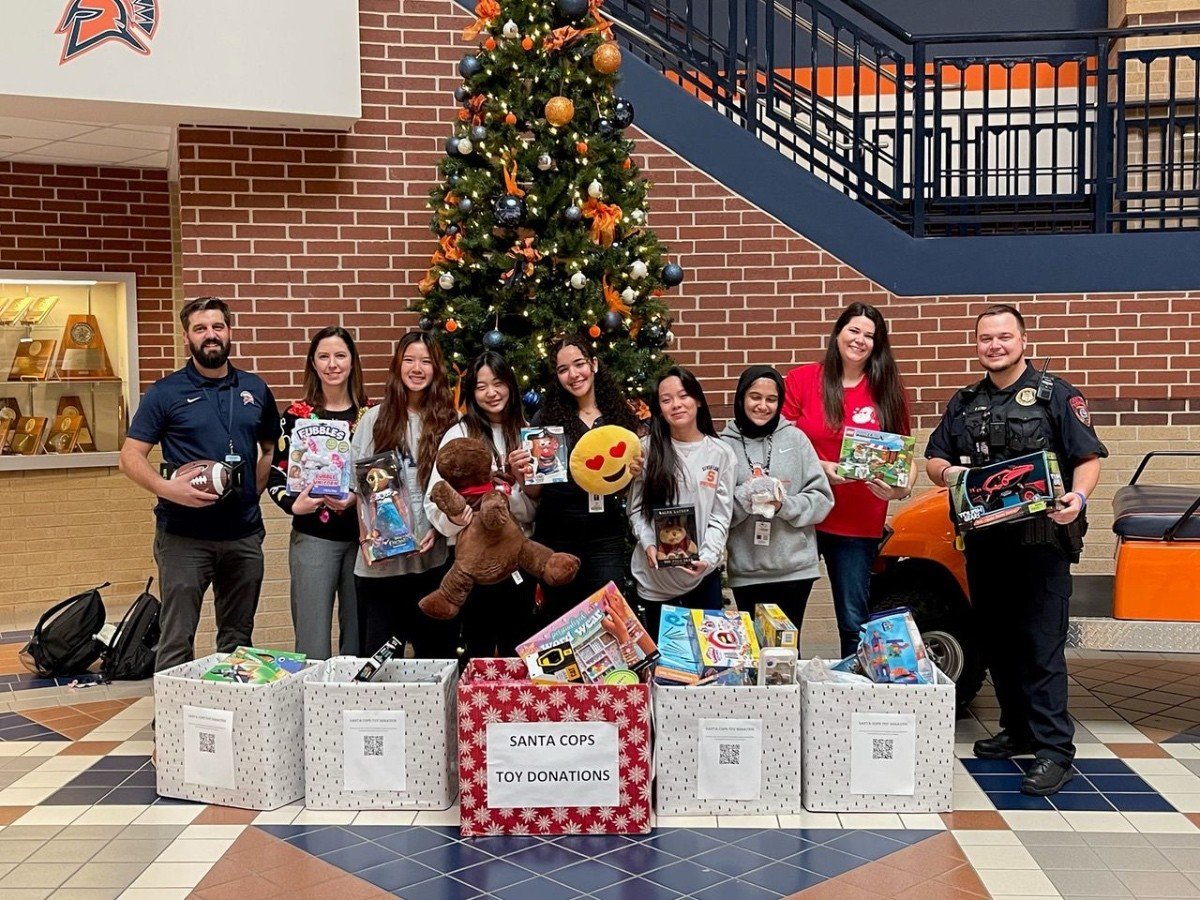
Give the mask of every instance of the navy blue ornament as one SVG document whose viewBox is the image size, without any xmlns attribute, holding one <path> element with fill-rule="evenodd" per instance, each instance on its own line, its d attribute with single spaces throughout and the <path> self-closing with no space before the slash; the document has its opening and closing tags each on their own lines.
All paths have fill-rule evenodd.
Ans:
<svg viewBox="0 0 1200 900">
<path fill-rule="evenodd" d="M 458 173 L 454 173 L 449 176 L 448 180 L 451 185 L 456 185 L 460 183 L 461 177 Z"/>
<path fill-rule="evenodd" d="M 419 329 L 423 331 L 430 331 L 434 325 L 433 319 L 428 316 L 422 316 L 418 322 Z"/>
<path fill-rule="evenodd" d="M 522 222 L 526 209 L 524 200 L 512 194 L 506 194 L 495 201 L 493 212 L 497 224 L 503 227 L 514 227 Z"/>
<path fill-rule="evenodd" d="M 446 141 L 445 148 L 448 155 L 457 155 L 458 151 L 459 138 L 456 136 L 450 136 Z"/>
<path fill-rule="evenodd" d="M 588 12 L 589 6 L 587 0 L 556 0 L 556 6 L 559 16 L 568 21 L 575 22 L 579 21 Z"/>
<path fill-rule="evenodd" d="M 617 127 L 623 129 L 629 127 L 633 122 L 635 113 L 633 104 L 629 100 L 622 98 L 617 98 L 613 110 L 612 118 Z"/>
<path fill-rule="evenodd" d="M 463 213 L 469 213 L 473 207 L 473 203 L 471 199 L 467 197 L 463 197 L 458 204 L 458 209 Z"/>
<path fill-rule="evenodd" d="M 483 345 L 486 349 L 493 350 L 498 350 L 503 346 L 505 339 L 504 334 L 498 330 L 495 329 L 487 331 L 483 337 Z"/>
<path fill-rule="evenodd" d="M 654 348 L 660 347 L 666 342 L 666 329 L 657 323 L 652 323 L 640 329 L 638 337 L 640 342 L 649 347 Z"/>
<path fill-rule="evenodd" d="M 541 405 L 542 399 L 541 395 L 534 389 L 529 389 L 523 396 L 523 400 L 527 408 L 531 409 L 536 409 Z"/>
<path fill-rule="evenodd" d="M 609 334 L 614 334 L 621 330 L 624 323 L 621 314 L 615 311 L 610 310 L 603 315 L 601 322 L 601 326 L 604 331 Z"/>
<path fill-rule="evenodd" d="M 459 65 L 459 69 L 460 75 L 464 78 L 469 78 L 477 74 L 482 71 L 482 64 L 478 58 L 472 55 L 466 55 L 461 58 Z"/>
<path fill-rule="evenodd" d="M 681 266 L 675 263 L 670 263 L 663 267 L 661 275 L 662 282 L 670 287 L 678 286 L 684 279 L 684 271 Z"/>
<path fill-rule="evenodd" d="M 457 102 L 462 103 L 469 99 L 470 93 L 465 86 L 461 85 L 454 90 L 454 97 Z"/>
<path fill-rule="evenodd" d="M 471 128 L 471 139 L 476 142 L 484 141 L 488 135 L 487 129 L 481 125 L 477 125 Z"/>
<path fill-rule="evenodd" d="M 579 222 L 582 217 L 582 211 L 578 206 L 572 205 L 564 210 L 564 215 L 567 221 L 572 222 Z"/>
</svg>

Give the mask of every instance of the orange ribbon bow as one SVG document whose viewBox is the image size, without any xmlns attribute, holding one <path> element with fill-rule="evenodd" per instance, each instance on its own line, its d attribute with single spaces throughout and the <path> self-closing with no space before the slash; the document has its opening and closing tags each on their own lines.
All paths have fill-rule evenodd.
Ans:
<svg viewBox="0 0 1200 900">
<path fill-rule="evenodd" d="M 627 316 L 631 311 L 631 307 L 626 304 L 618 292 L 610 286 L 607 280 L 607 272 L 602 277 L 602 285 L 603 295 L 610 311 L 616 312 L 622 316 Z"/>
<path fill-rule="evenodd" d="M 431 268 L 425 277 L 421 279 L 418 285 L 419 292 L 423 295 L 428 294 L 433 288 L 440 276 L 436 269 Z"/>
<path fill-rule="evenodd" d="M 513 247 L 508 251 L 507 255 L 514 260 L 514 269 L 519 267 L 527 278 L 533 275 L 535 264 L 544 257 L 534 246 L 535 237 L 528 237 L 514 243 Z"/>
<path fill-rule="evenodd" d="M 615 230 L 623 215 L 622 210 L 615 204 L 608 204 L 591 197 L 584 205 L 582 211 L 584 216 L 591 219 L 590 236 L 594 242 L 603 246 L 610 246 L 615 238 Z"/>
<path fill-rule="evenodd" d="M 469 41 L 475 40 L 481 31 L 488 27 L 490 21 L 499 16 L 501 11 L 498 0 L 479 0 L 475 7 L 476 21 L 465 28 L 462 34 L 463 39 Z"/>
<path fill-rule="evenodd" d="M 516 179 L 518 169 L 515 159 L 510 159 L 503 167 L 503 175 L 507 193 L 519 197 L 524 197 L 526 192 L 518 186 Z"/>
</svg>

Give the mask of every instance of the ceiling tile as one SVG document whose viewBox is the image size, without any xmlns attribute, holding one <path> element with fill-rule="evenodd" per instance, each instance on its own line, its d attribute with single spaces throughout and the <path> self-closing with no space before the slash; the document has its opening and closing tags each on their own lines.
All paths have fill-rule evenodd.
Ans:
<svg viewBox="0 0 1200 900">
<path fill-rule="evenodd" d="M 0 116 L 0 134 L 29 138 L 41 138 L 46 141 L 70 139 L 94 130 L 98 126 L 80 124 Z"/>
<path fill-rule="evenodd" d="M 169 149 L 172 131 L 164 128 L 155 133 L 136 131 L 114 127 L 99 129 L 88 133 L 78 140 L 88 144 L 127 148 L 146 151 L 159 151 Z"/>
</svg>

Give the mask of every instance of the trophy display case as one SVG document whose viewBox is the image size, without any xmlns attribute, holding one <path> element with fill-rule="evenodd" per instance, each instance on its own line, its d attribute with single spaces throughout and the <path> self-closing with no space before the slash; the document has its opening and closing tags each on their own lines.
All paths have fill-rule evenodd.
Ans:
<svg viewBox="0 0 1200 900">
<path fill-rule="evenodd" d="M 134 276 L 97 275 L 0 273 L 0 470 L 64 466 L 113 465 L 125 432 L 137 373 Z"/>
</svg>

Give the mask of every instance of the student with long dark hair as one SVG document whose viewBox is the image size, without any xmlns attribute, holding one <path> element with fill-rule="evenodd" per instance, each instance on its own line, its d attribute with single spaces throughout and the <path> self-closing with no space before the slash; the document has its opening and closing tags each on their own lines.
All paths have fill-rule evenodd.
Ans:
<svg viewBox="0 0 1200 900">
<path fill-rule="evenodd" d="M 817 527 L 818 546 L 829 573 L 843 656 L 856 651 L 861 624 L 867 618 L 870 574 L 891 500 L 902 499 L 910 495 L 916 468 L 910 472 L 909 487 L 895 488 L 880 480 L 850 482 L 837 474 L 844 428 L 860 428 L 907 435 L 911 431 L 905 391 L 889 344 L 886 320 L 875 307 L 856 301 L 845 308 L 834 324 L 823 361 L 794 368 L 786 377 L 783 415 L 805 433 L 815 448 L 834 492 L 834 509 Z"/>
<path fill-rule="evenodd" d="M 351 333 L 339 326 L 330 326 L 314 334 L 306 357 L 302 398 L 289 406 L 281 419 L 282 435 L 277 444 L 268 483 L 268 493 L 276 504 L 293 519 L 289 545 L 290 597 L 296 651 L 320 660 L 330 656 L 333 612 L 336 599 L 339 628 L 338 653 L 352 656 L 360 651 L 356 593 L 353 574 L 358 551 L 358 528 L 354 493 L 346 499 L 312 497 L 307 487 L 299 496 L 287 493 L 287 471 L 291 449 L 290 437 L 297 420 L 312 418 L 348 421 L 353 432 L 368 406 L 358 353 Z"/>
<path fill-rule="evenodd" d="M 593 497 L 576 484 L 568 472 L 568 482 L 526 487 L 526 492 L 538 499 L 533 538 L 555 551 L 573 554 L 581 560 L 581 568 L 571 584 L 555 588 L 542 586 L 545 601 L 538 615 L 541 621 L 553 620 L 611 581 L 622 585 L 628 572 L 627 525 L 622 494 Z M 641 426 L 620 388 L 597 359 L 591 342 L 579 335 L 561 336 L 549 346 L 549 359 L 555 378 L 539 411 L 534 415 L 532 425 L 562 427 L 569 452 L 590 429 L 606 425 L 618 425 L 638 434 Z M 629 466 L 635 475 L 641 469 L 640 457 Z"/>
<path fill-rule="evenodd" d="M 665 602 L 697 609 L 720 609 L 722 605 L 720 570 L 732 516 L 737 460 L 729 446 L 717 436 L 705 395 L 694 374 L 675 365 L 659 379 L 651 399 L 650 436 L 642 441 L 646 459 L 644 471 L 633 481 L 627 514 L 639 546 L 633 552 L 631 568 L 647 613 L 647 630 L 657 637 L 661 606 Z M 655 520 L 655 509 L 672 506 L 694 506 L 697 560 L 682 566 L 658 565 L 660 538 Z"/>
<path fill-rule="evenodd" d="M 736 389 L 733 420 L 727 423 L 721 435 L 734 452 L 738 464 L 732 522 L 727 546 L 729 580 L 739 609 L 753 613 L 756 603 L 777 603 L 798 629 L 801 629 L 809 595 L 819 572 L 816 527 L 834 507 L 832 489 L 810 440 L 781 415 L 784 387 L 783 377 L 771 366 L 756 365 L 744 370 Z"/>
<path fill-rule="evenodd" d="M 522 489 L 530 456 L 521 446 L 520 429 L 525 425 L 516 378 L 511 367 L 501 354 L 487 350 L 475 359 L 461 377 L 460 390 L 466 409 L 459 422 L 446 431 L 442 445 L 458 437 L 481 440 L 491 451 L 493 472 L 511 473 L 516 483 L 511 486 L 509 508 L 513 518 L 527 535 L 531 533 L 535 507 L 533 501 Z M 461 618 L 466 657 L 514 656 L 516 644 L 537 630 L 532 626 L 534 597 L 537 582 L 526 572 L 494 585 L 476 585 L 464 605 Z M 458 518 L 448 517 L 430 498 L 433 487 L 442 479 L 435 466 L 425 494 L 425 511 L 431 523 L 453 544 L 458 534 L 471 520 L 474 511 L 468 506 Z"/>
<path fill-rule="evenodd" d="M 420 612 L 417 602 L 438 587 L 447 568 L 449 554 L 445 539 L 431 526 L 425 514 L 423 498 L 433 470 L 440 440 L 457 419 L 441 351 L 433 337 L 425 331 L 409 331 L 398 341 L 389 370 L 383 402 L 366 412 L 351 442 L 355 460 L 395 449 L 401 454 L 418 547 L 414 553 L 379 561 L 369 567 L 360 553 L 354 566 L 363 652 L 369 655 L 394 635 L 404 644 L 411 644 L 417 658 L 453 658 L 457 653 L 458 621 L 437 621 Z"/>
</svg>

